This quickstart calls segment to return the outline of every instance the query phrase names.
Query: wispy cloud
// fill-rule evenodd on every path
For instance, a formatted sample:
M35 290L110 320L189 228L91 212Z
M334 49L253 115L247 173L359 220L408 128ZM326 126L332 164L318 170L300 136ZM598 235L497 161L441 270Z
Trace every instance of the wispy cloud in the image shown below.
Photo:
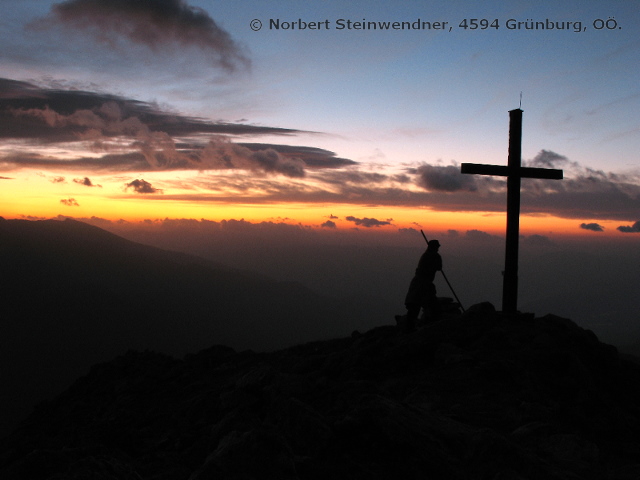
M380 220L373 218L363 217L365 218L358 218L351 216L347 216L345 219L350 222L354 223L358 226L362 226L367 228L378 227L386 225L391 225L392 219L384 220Z
M555 243L548 237L544 235L534 234L533 235L525 236L522 240L523 244L532 246L537 247L545 247L555 245Z
M597 223L584 223L580 224L580 229L588 230L596 232L602 232L604 231L604 227Z
M153 187L151 183L146 181L143 179L137 179L125 185L125 190L131 189L140 194L147 194L162 193L162 190Z
M503 240L499 237L477 229L473 229L471 230L467 230L464 236L475 243L479 243L494 242L499 240L501 241Z
M215 122L164 111L156 105L119 96L95 92L69 89L43 88L30 83L8 79L0 79L0 138L11 139L34 140L39 144L64 142L93 141L95 149L108 148L103 142L121 136L133 138L143 142L150 141L146 137L155 133L162 133L172 137L186 137L199 134L220 135L289 135L301 132L297 130L233 123Z
M112 47L120 46L123 41L142 45L159 54L165 54L167 50L177 47L196 47L206 53L212 63L232 72L240 67L248 67L250 62L243 48L203 9L191 6L182 0L159 0L151 1L129 0L67 0L60 3L55 3L47 17L31 24L31 28L42 28L58 26L75 31L86 32L98 41L105 43Z
M74 179L73 182L82 185L89 187L96 187L101 188L101 185L97 185L92 183L92 181L87 177L83 177L85 178Z
M241 145L219 140L211 140L193 159L191 163L201 170L218 169L222 168L233 169L237 168L249 170L258 170L270 173L279 173L289 177L304 177L306 164L303 160L295 158L288 158L281 155L276 149L271 147L260 150L252 150Z
M636 221L632 226L620 226L616 229L620 231L620 232L627 233L640 233L640 221Z
M62 199L61 198L60 203L66 206L70 206L75 207L79 206L79 203L73 198L70 198L66 199Z

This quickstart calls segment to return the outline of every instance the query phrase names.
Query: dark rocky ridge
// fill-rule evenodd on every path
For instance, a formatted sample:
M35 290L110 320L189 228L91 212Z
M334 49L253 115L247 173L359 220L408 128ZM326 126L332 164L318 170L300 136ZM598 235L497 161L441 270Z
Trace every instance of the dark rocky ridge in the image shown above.
M489 311L471 312L422 327L412 334L401 333L393 326L381 327L346 338L305 344L269 353L239 352L217 345L180 360L154 352L132 352L98 365L55 400L41 404L19 429L1 442L0 477L4 479L305 479L633 479L640 478L640 367L619 357L615 348L599 342L595 335L569 320L553 316L507 318Z

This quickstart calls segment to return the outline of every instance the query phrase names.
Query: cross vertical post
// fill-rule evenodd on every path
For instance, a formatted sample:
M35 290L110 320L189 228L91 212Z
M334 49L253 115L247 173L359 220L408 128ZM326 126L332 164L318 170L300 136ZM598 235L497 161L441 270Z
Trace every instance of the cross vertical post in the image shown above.
M503 285L502 312L517 312L518 276L519 232L520 199L521 179L519 172L521 165L522 116L522 110L516 109L509 112L510 119L509 136L508 165L509 173L507 179L507 207L506 230L505 265Z
M522 116L522 109L510 110L508 165L506 166L465 163L461 164L461 173L500 176L507 176L507 209L506 230L505 269L503 273L503 288L502 311L506 313L517 313L518 281L519 226L521 178L558 179L563 179L563 171L556 169L521 167Z

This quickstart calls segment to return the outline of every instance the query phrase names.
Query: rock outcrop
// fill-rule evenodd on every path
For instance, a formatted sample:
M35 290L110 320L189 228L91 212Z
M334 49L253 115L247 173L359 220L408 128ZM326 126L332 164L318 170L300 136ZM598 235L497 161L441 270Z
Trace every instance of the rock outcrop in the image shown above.
M173 479L196 480L223 479L464 479L640 479L640 367L619 357L615 348L599 342L595 335L569 320L553 316L534 318L527 316L505 317L480 307L405 334L388 325L346 338L309 343L270 353L240 352L218 345L180 360L153 352L129 352L107 363L99 364L55 400L41 404L17 431L2 441L0 452L0 477L4 479Z

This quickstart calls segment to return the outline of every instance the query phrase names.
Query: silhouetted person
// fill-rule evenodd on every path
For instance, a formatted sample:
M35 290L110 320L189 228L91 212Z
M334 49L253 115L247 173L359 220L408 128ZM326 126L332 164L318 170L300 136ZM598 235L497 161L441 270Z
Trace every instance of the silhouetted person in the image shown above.
M429 312L429 316L431 320L437 319L440 313L440 307L436 295L436 289L433 282L435 277L436 272L442 270L442 259L438 252L440 245L438 240L429 240L427 249L420 259L414 276L410 284L408 292L405 299L405 304L407 311L405 322L405 330L412 331L415 327L415 323L422 308Z

